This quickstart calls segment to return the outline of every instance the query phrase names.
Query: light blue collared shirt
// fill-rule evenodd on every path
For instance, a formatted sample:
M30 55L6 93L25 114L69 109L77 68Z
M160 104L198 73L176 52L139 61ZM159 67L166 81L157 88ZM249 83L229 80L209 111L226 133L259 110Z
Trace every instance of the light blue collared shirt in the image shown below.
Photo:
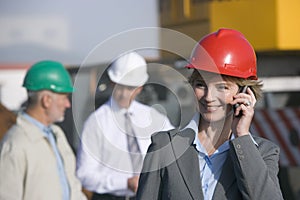
M200 177L202 185L202 189L204 197L204 200L211 200L213 196L215 188L220 177L224 163L227 158L229 147L230 149L229 142L230 141L227 141L220 146L211 156L208 156L208 154L198 138L198 125L200 117L200 113L196 113L190 122L184 129L190 128L190 129L194 130L195 134L195 138L194 143L196 148L198 152L199 165L200 171ZM257 144L254 140L250 133L250 136L253 142L257 145ZM230 140L231 140L235 139L234 135L233 133Z
M48 139L54 151L56 157L57 163L58 172L60 180L62 187L63 196L63 200L69 200L70 198L70 190L67 178L65 173L63 161L61 157L58 149L56 143L54 136L50 127L47 127L27 114L24 112L21 114L29 121L36 126L41 130L43 135Z

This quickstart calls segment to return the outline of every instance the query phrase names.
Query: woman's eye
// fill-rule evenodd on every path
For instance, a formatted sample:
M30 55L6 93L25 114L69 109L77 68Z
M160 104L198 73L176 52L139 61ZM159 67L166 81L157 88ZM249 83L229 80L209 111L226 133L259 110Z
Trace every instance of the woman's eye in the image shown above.
M199 88L203 87L207 87L206 86L203 82L195 82L194 86L195 84L195 87Z
M222 91L227 89L228 88L224 85L219 85L218 84L217 89Z

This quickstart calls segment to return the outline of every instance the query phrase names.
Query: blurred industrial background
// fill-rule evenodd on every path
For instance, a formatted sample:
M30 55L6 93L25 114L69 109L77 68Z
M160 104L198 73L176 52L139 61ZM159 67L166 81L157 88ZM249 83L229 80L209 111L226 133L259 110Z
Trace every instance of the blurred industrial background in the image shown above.
M191 41L197 41L204 35L223 27L234 28L242 32L254 47L257 54L258 68L258 75L264 82L264 99L257 104L255 117L251 128L253 133L268 138L280 146L281 150L279 178L285 199L300 199L300 58L300 25L298 21L300 17L300 0L169 0L85 1L78 0L72 1L46 0L42 1L30 0L19 1L15 0L0 0L0 115L0 136L14 122L16 113L26 101L26 92L21 86L26 71L31 64L43 59L50 59L57 60L65 64L74 79L75 85L82 88L70 98L73 102L72 109L68 110L65 121L59 125L65 130L68 139L75 152L78 144L83 123L87 116L107 99L111 91L105 70L111 61L111 55L105 52L121 51L135 48L151 63L159 63L161 66L149 66L150 79L139 99L145 103L156 106L163 112L167 113L174 125L183 126L190 118L195 110L194 100L187 98L190 91L184 80L190 73L183 68L190 54L193 46ZM93 56L94 52L100 47L105 47L100 53ZM136 46L131 46L142 41L148 41ZM182 34L182 38L190 38L191 40L181 39L178 34ZM149 29L149 27L159 27L156 29Z

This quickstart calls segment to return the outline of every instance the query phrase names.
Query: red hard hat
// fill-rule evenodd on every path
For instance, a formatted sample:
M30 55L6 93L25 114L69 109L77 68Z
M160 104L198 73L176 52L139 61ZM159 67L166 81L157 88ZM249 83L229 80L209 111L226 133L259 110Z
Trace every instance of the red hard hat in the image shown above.
M237 31L232 29L228 29L222 28L217 31L207 35L200 40L195 47L191 54L190 64L185 67L192 68L210 72L242 78L257 79L256 59L256 55L254 49L244 36L244 35Z

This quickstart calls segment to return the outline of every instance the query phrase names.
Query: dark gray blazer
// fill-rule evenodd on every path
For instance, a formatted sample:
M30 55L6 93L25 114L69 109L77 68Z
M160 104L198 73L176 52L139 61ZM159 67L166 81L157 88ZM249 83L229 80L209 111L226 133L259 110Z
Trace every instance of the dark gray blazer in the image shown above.
M203 196L200 176L198 154L193 144L195 134L191 129L187 129L181 132L174 130L167 132L160 132L152 136L152 143L149 148L144 163L142 172L140 177L137 195L137 200L203 200ZM277 176L278 172L279 149L276 145L269 141L259 137L253 137L259 146L254 144L250 136L243 136L230 141L230 147L228 155L223 167L222 173L214 191L213 200L222 200L226 199L237 200L245 199L250 200L274 200L283 199L280 188Z

